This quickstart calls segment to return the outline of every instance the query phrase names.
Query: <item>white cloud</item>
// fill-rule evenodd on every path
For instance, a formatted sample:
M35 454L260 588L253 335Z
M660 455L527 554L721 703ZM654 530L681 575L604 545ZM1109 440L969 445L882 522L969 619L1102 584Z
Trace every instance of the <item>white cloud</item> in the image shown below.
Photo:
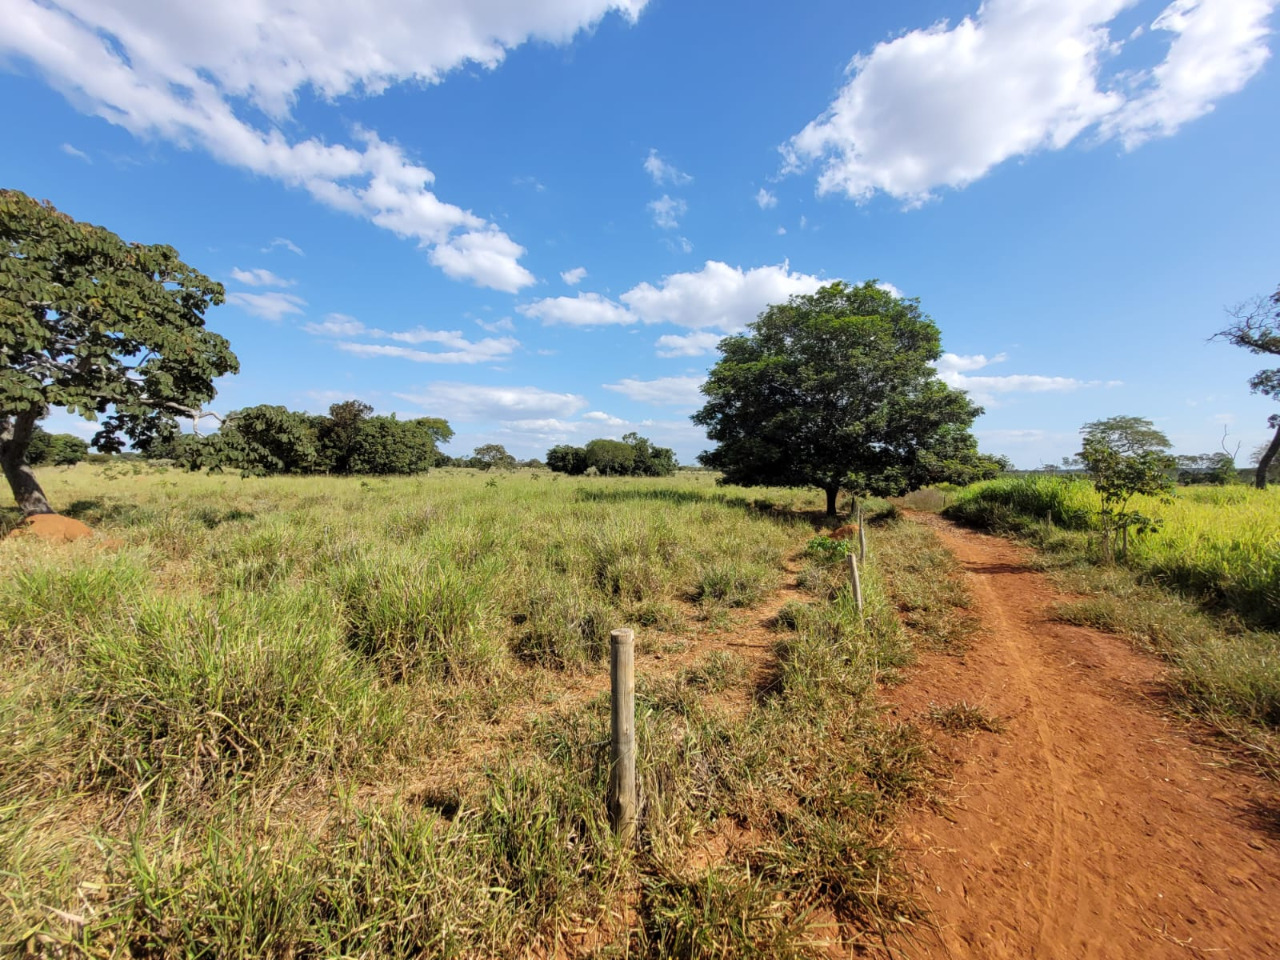
M545 324L564 324L574 326L595 326L628 324L634 322L636 318L620 305L595 293L581 293L573 297L547 298L517 307L518 312L526 316L540 320Z
M416 392L396 394L399 398L415 404L436 415L463 422L557 418L569 418L588 405L584 398L576 394L558 393L531 386L519 387L494 387L471 384L436 382Z
M241 292L234 292L227 295L226 302L239 307L250 314L272 322L280 322L286 315L303 313L302 308L306 305L306 301L297 296L280 292L270 292L259 294L253 294Z
M893 284L886 281L880 281L875 284L879 289L883 290L895 297L900 298L904 296L903 292ZM995 359L1000 360L1004 359L1003 354Z
M685 335L662 335L656 342L658 356L667 358L699 356L713 352L722 338L722 334L706 332L698 332Z
M706 377L698 376L666 377L648 381L626 378L614 384L603 384L604 388L622 394L635 401L652 404L692 407L700 405L702 399L700 388Z
M764 210L776 207L778 201L776 196L768 190L761 187L755 196L755 199L760 209Z
M665 183L677 186L687 185L694 179L660 157L656 149L651 149L648 156L644 162L644 168L651 176L655 184L660 185Z
M92 163L91 157L85 152L68 143L63 142L60 149L68 155L88 163Z
M1019 374L1000 376L969 376L971 371L983 369L991 364L1005 361L1006 355L1002 353L990 358L983 355L959 355L945 352L936 365L939 378L953 388L966 390L977 403L994 403L999 395L1014 393L1069 392L1085 387L1102 386L1101 380L1085 381L1068 377ZM1105 384L1111 386L1114 382Z
M295 280L281 278L269 270L258 268L254 268L246 271L233 267L231 271L231 277L236 281L253 287L265 286L288 287L295 285Z
M784 226L778 226L776 232L777 235L781 236L786 235L787 231Z
M516 243L491 223L482 229L469 231L439 244L429 254L430 261L454 279L471 279L478 285L512 293L535 282L534 276L517 261L525 252L525 248Z
M369 333L380 334L382 331L369 331L362 322L345 314L337 313L329 313L322 323L310 322L303 325L302 329L306 332L313 335L331 337L352 337L359 336Z
M787 262L745 270L717 261L707 261L700 271L678 273L667 276L656 286L645 281L622 294L619 303L595 293L581 293L574 297L548 298L516 307L520 313L548 324L560 323L579 326L669 323L692 329L713 329L731 332L739 330L752 321L769 305L786 302L792 295L812 293L825 283L818 277L792 272Z
M575 286L588 275L586 268L580 266L561 272L560 276L565 284Z
M337 344L339 349L358 356L369 357L395 357L423 363L466 364L486 363L506 358L519 346L519 341L512 338L487 338L474 342L469 341L452 331L420 331L413 334L400 335L388 334L391 338L411 343L435 342L453 348L445 351L431 351L386 344L375 344L344 341Z
M304 190L325 205L369 220L432 249L432 260L449 275L509 291L533 282L517 259L525 251L485 219L436 197L432 172L372 130L355 129L353 145L290 138L291 108L301 92L314 92L321 100L374 95L399 82L435 83L465 63L495 68L510 50L532 39L563 44L613 10L634 22L647 0L552 0L540 3L473 3L468 0L368 0L359 4L278 0L192 4L157 0L105 3L95 0L62 0L57 5L31 0L0 0L0 56L28 61L77 106L137 135L203 148L220 161ZM251 120L259 110L270 122Z
M687 254L693 252L693 244L685 237L681 236L676 238L666 238L666 242L669 249L675 252Z
M786 302L792 295L812 293L825 283L817 277L791 272L787 263L744 270L716 261L707 261L700 271L671 274L657 286L644 282L621 295L620 299L634 315L646 323L668 322L691 329L716 329L728 332L738 330L756 318L768 305Z
M677 229L679 225L678 218L684 215L687 211L687 204L684 200L665 195L661 198L650 202L647 206L653 216L655 225L663 229Z
M276 247L281 247L299 256L305 256L303 250L297 245L287 238L278 237L273 239L267 247L262 248L261 252L272 252Z
M601 411L591 411L582 415L582 420L596 422L611 426L624 426L628 425L628 421L611 415Z
M1267 19L1277 0L1173 0L1152 26L1175 35L1164 60L1154 68L1106 77L1103 69L1128 40L1114 41L1107 26L1137 0L987 0L975 15L952 26L943 21L881 43L852 60L849 79L827 111L784 145L785 169L794 170L811 161L820 161L819 193L840 192L862 202L880 190L913 206L926 201L937 187L963 188L1009 158L1065 147L1092 127L1101 138L1118 137L1129 148L1152 136L1173 134L1181 125L1211 110L1216 100L1241 88L1266 61Z
M406 347L387 344L361 343L346 339L336 344L339 349L358 356L371 357L393 357L428 363L466 364L485 363L507 358L520 346L520 342L512 337L486 338L476 341L469 340L459 331L433 330L421 326L403 331L389 331L368 327L357 319L340 313L330 313L322 323L311 322L303 325L302 330L313 335L334 338L363 338L371 340L388 340L411 345ZM413 349L423 344L435 344L447 349L435 351Z

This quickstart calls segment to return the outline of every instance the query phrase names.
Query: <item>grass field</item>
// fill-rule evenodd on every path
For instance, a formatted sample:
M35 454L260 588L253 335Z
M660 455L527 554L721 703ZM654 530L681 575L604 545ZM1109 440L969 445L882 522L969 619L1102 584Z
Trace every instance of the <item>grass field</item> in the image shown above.
M1082 596L1057 611L1062 619L1124 634L1172 661L1178 668L1174 687L1179 699L1251 749L1271 774L1280 776L1280 571L1280 488L1259 491L1247 486L1179 488L1171 504L1135 497L1136 508L1163 521L1159 531L1132 539L1129 556L1116 566L1098 564L1091 519L1099 501L1087 481L1044 477L1001 478L966 488L953 495L948 516L995 530L1022 533L1043 548L1043 562L1064 587Z
M41 474L54 506L91 524L105 537L55 547L25 539L0 542L0 899L0 950L52 955L180 957L428 956L816 956L913 917L891 865L892 813L925 777L916 732L881 720L874 692L911 654L875 564L867 571L865 620L854 609L838 552L811 549L819 503L810 491L717 489L706 474L663 480L593 480L447 470L412 479L247 478L81 467ZM604 806L609 729L606 660L610 628L636 628L642 825L636 847L623 850L609 832ZM913 526L884 519L872 528L873 555L895 571L894 588L944 642L955 638L928 592L940 580Z

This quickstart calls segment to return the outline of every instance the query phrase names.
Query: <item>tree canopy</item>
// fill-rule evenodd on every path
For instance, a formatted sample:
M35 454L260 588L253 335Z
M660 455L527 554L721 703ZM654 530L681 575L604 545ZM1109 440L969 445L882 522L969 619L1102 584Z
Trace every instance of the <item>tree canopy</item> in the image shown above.
M704 465L723 471L723 481L747 485L810 485L825 490L828 514L834 516L839 489L883 495L899 494L932 482L973 480L999 472L1000 462L980 454L969 427L981 411L964 393L941 382L933 365L941 357L940 331L915 300L897 297L870 281L858 286L836 282L809 295L794 296L785 304L769 306L744 334L725 338L719 346L722 354L702 388L708 402L692 417L718 445L698 458Z
M1213 339L1222 339L1260 355L1280 356L1280 286L1273 294L1256 298L1252 301L1239 306L1230 312L1233 322L1216 334ZM1272 414L1267 423L1276 432L1258 457L1254 484L1260 489L1265 488L1270 468L1280 452L1280 414ZM1249 380L1251 391L1280 401L1280 367L1261 370Z
M183 262L171 246L127 243L106 228L82 223L15 190L0 190L0 461L18 504L26 514L53 512L25 459L35 425L53 406L93 419L106 415L93 442L99 450L120 450L128 440L140 445L174 431L176 416L199 416L201 407L215 396L214 379L239 367L226 339L204 328L206 310L224 300L223 286Z
M669 448L654 446L651 441L635 432L630 432L620 440L601 438L591 440L583 447L559 445L548 450L546 462L551 471L581 475L592 469L600 476L668 476L675 472L677 464L674 451Z

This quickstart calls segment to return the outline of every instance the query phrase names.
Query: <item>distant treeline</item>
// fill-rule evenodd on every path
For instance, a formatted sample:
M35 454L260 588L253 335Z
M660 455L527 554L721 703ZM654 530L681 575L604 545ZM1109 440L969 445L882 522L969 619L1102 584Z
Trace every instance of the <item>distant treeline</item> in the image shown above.
M385 475L422 473L440 461L437 445L453 437L453 431L446 420L437 418L398 419L394 416L373 416L373 407L356 399L332 405L327 416L291 411L282 406L260 405L229 413L219 432L205 436L174 433L153 441L141 451L149 459L167 459L190 469L235 469L254 474L308 474Z
M583 447L560 444L547 451L546 464L552 471L575 475L632 476L664 477L672 475L678 466L674 452L668 448L655 446L647 439L633 432L625 435L621 441L608 439L593 439Z

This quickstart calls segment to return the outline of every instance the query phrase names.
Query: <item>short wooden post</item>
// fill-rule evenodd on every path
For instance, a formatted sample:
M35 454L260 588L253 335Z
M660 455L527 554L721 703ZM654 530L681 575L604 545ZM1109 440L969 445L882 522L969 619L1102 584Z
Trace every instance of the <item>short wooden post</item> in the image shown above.
M865 562L866 552L866 538L863 520L863 510L860 500L857 507L857 521L859 540L859 563Z
M609 795L609 806L613 828L624 844L629 844L633 838L635 829L637 798L636 794L635 727L634 631L627 629L618 629L611 632L611 647L612 741Z
M860 617L863 615L863 601L860 580L859 565L857 557L850 551L849 558L849 564L851 572L851 579L855 595L857 607Z

